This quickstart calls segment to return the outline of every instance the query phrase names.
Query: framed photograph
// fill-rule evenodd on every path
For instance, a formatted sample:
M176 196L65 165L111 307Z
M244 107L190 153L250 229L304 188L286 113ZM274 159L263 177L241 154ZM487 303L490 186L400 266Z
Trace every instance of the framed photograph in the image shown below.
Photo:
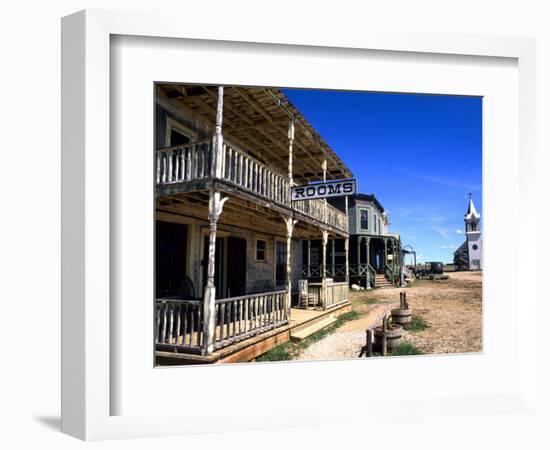
M442 416L492 415L505 410L520 414L533 408L536 370L530 337L520 331L529 326L536 299L535 286L520 282L528 277L536 256L534 245L512 245L506 222L525 230L534 225L535 216L522 213L536 204L528 174L535 154L533 142L535 43L526 38L389 32L381 29L329 36L321 33L268 36L222 26L213 31L191 24L182 29L177 18L159 14L84 11L64 18L62 40L63 66L63 248L62 431L85 440L260 429L373 421L399 404L398 418ZM366 380L384 380L384 390ZM502 282L502 273L516 273Z

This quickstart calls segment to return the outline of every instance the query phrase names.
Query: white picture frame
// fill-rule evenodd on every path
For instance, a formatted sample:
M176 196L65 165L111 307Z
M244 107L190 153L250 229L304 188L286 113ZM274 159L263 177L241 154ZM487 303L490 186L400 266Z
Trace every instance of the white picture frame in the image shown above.
M123 413L113 414L116 391L127 387L113 381L113 366L119 365L120 353L113 351L112 340L120 331L117 326L118 317L110 302L116 280L111 280L111 221L111 188L114 184L111 163L110 109L113 93L110 89L111 36L157 37L165 39L222 42L257 46L278 44L277 52L292 52L292 46L330 53L333 57L341 52L350 57L363 50L409 55L410 62L433 55L508 59L517 61L519 100L518 147L513 143L518 160L519 175L508 187L517 208L521 195L525 222L535 228L536 195L529 176L535 164L535 43L533 39L444 33L402 33L379 30L355 30L330 36L320 30L307 35L291 30L283 34L261 34L258 30L235 29L229 26L205 28L190 21L182 29L180 19L169 15L88 10L63 18L62 153L62 429L65 433L87 440L168 435L218 431L271 429L288 426L310 426L325 420L337 425L346 422L372 420L381 412L389 414L398 403L400 410L397 420L404 420L412 415L432 420L434 407L442 417L462 417L470 414L493 415L502 413L527 414L536 410L536 365L535 346L526 344L531 338L517 331L531 325L530 313L536 308L536 288L527 286L520 304L516 292L508 293L518 313L513 317L515 345L526 349L515 353L513 375L508 379L504 371L493 392L472 389L446 396L434 387L434 396L421 394L423 401L419 407L414 395L401 394L391 397L390 403L375 397L371 403L362 397L346 400L325 397L315 402L305 394L303 400L291 399L249 412L237 408L232 418L211 416L206 421L201 413L192 417L184 412L122 408ZM306 364L256 365L223 368L225 376L236 382L243 370L249 370L252 376L277 379L286 371L293 380L323 368L326 377L336 379L344 373L342 363L315 362ZM436 372L444 376L464 365L479 361L479 356L428 357ZM419 369L405 360L377 360L377 372L405 365L413 371ZM518 250L522 259L536 260L536 248L527 246ZM170 378L176 369L153 369L152 365L143 371L156 370L155 377ZM495 354L502 358L503 348L496 346L484 349L484 358ZM525 276L530 269L517 265L518 277ZM488 236L486 261L491 260L491 240ZM354 362L345 367L363 370ZM185 377L196 376L186 367ZM485 229L492 227L489 218ZM446 360L441 365L436 358Z

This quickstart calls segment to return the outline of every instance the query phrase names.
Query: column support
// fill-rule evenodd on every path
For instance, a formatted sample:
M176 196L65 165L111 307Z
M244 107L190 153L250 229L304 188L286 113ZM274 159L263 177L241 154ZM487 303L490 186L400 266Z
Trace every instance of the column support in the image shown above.
M331 277L334 278L335 278L335 238L331 239Z
M295 134L295 129L294 118L292 118L289 124L288 131L289 146L288 155L288 176L289 186L292 187L293 181L293 145Z
M328 240L328 234L329 234L327 230L322 230L322 303L323 309L326 309L327 283L326 278L326 251Z
M224 90L223 86L218 86L218 94L216 114L215 132L213 150L211 172L213 177L218 179L222 178L223 156L223 136L222 132L223 114L223 100Z
M287 247L286 264L286 280L287 284L286 315L287 320L290 321L291 306L292 280L292 257L291 257L293 229L297 221L291 217L287 217L283 216L286 228Z
M349 217L348 200L348 196L345 196L345 207L346 223L348 226L348 237L346 237L344 242L345 248L345 278L349 286L350 279L349 278Z
M369 250L370 238L366 236L365 240L366 254L366 290L371 289L370 270L370 254Z
M387 259L388 253L387 242L387 238L385 238L383 239L384 243L384 271L387 264Z
M349 286L349 283L350 279L349 278L349 237L346 237L344 242L345 250L345 279Z
M307 239L306 242L307 249L306 256L306 274L307 278L311 278L311 240Z
M398 246L399 254L399 260L400 266L399 264L400 270L400 287L402 287L405 285L404 276L404 255L402 249L400 241L399 244L399 248Z
M212 353L214 349L215 331L215 307L216 291L214 282L215 270L215 249L216 243L217 223L223 209L223 206L229 197L221 198L220 191L210 191L209 206L209 212L210 230L208 252L207 279L206 285L204 293L203 310L204 323L203 326L203 345L202 352L204 356Z

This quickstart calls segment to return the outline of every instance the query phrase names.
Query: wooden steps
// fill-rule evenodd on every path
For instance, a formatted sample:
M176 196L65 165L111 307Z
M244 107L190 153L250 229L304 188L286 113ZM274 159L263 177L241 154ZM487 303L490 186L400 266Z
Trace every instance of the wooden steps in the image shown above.
M375 283L374 287L377 288L389 288L394 287L387 279L384 274L376 274L375 277Z
M320 319L312 321L311 323L304 327L300 327L291 331L290 338L294 341L301 341L313 334L331 325L336 322L336 318L332 315L321 317Z

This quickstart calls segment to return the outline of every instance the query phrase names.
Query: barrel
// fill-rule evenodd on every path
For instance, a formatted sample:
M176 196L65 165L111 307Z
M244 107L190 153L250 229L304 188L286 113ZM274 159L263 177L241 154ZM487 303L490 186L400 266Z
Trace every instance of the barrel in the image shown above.
M412 309L403 309L397 308L391 310L392 319L392 323L400 325L405 326L411 323L412 319Z
M401 342L402 338L402 334L403 328L399 325L394 324L391 329L386 329L387 349L391 350L397 347ZM381 348L383 334L383 330L381 326L374 328L374 343L377 348Z

